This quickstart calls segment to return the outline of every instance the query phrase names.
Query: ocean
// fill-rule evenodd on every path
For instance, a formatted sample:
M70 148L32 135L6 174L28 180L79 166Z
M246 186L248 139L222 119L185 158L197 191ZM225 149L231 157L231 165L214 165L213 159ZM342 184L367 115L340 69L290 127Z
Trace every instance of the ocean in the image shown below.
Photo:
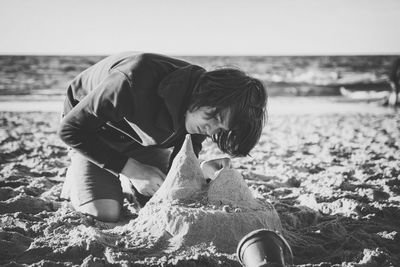
M349 90L385 91L390 89L388 77L392 63L398 56L392 55L378 56L175 56L184 60L200 65L209 70L223 66L230 66L239 67L249 74L259 78L266 86L269 96L331 96L340 95L340 88L343 87ZM37 98L56 97L62 97L70 81L80 72L106 56L25 56L1 55L0 60L0 96L11 96L32 95Z

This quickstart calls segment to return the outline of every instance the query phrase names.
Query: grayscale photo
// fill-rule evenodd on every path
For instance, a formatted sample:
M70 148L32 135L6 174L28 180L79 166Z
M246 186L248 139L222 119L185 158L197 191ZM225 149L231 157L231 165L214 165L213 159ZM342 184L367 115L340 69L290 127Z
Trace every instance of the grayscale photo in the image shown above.
M241 267L331 267L400 267L400 0L199 0L0 0L0 266L17 267L81 266L86 267L112 266Z

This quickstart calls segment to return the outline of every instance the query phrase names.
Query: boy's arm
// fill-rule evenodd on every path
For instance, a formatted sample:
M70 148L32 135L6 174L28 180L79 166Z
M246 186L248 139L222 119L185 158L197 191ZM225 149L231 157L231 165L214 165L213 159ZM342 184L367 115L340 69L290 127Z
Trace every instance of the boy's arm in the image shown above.
M127 161L128 157L106 145L100 138L98 134L102 127L109 121L118 121L128 114L132 114L134 107L134 101L129 82L123 73L118 71L114 71L94 90L81 100L63 119L59 128L59 135L64 142L88 158L92 162L116 175L121 172Z

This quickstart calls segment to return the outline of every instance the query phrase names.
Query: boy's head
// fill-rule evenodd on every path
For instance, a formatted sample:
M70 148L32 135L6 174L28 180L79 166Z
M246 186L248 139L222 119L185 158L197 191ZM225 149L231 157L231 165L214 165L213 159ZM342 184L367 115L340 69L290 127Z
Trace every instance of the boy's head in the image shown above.
M211 136L222 151L233 156L243 156L248 155L250 151L257 143L260 137L264 125L267 100L267 93L262 83L258 80L247 75L243 71L233 68L224 68L211 71L205 72L200 78L195 88L186 116L186 128L189 133L205 134Z

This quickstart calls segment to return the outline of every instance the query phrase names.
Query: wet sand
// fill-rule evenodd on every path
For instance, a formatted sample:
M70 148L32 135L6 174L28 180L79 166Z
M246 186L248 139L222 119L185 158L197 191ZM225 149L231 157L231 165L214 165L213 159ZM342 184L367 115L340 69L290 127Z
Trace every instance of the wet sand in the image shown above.
M271 98L268 123L258 144L249 157L233 159L233 167L243 175L247 184L258 198L272 203L280 216L286 237L292 246L295 266L400 266L400 113L371 103L354 103L335 98ZM235 256L221 253L210 245L202 244L170 254L146 253L150 249L143 245L127 252L133 255L128 259L114 257L117 250L126 251L118 238L124 234L123 228L136 218L138 207L126 201L122 218L118 224L103 223L74 212L67 203L58 198L69 161L67 148L58 138L56 134L59 118L60 101L13 102L1 101L0 109L0 264L47 266L95 265L103 266L109 263L139 266L240 266ZM206 143L201 158L207 159L223 156L212 143ZM135 240L131 240L130 248L135 247Z

